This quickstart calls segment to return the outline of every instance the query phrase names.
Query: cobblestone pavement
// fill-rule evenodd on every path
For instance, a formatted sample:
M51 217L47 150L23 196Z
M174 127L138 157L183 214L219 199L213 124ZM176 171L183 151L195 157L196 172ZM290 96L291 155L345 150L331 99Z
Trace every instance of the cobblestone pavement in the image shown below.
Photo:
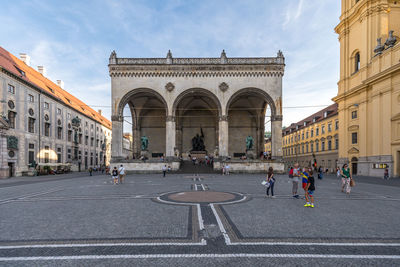
M169 174L165 179L160 175L127 175L125 184L113 185L109 176L98 174L91 177L86 173L75 173L66 175L41 177L25 177L0 180L0 266L108 266L112 265L127 266L244 266L330 266L334 265L369 266L400 266L400 180L383 180L378 178L356 177L356 185L349 196L340 192L340 181L334 176L328 176L316 181L315 208L304 208L304 199L291 198L291 181L286 175L277 176L275 187L275 198L265 198L265 187L261 186L262 175L237 175L223 176L216 174Z

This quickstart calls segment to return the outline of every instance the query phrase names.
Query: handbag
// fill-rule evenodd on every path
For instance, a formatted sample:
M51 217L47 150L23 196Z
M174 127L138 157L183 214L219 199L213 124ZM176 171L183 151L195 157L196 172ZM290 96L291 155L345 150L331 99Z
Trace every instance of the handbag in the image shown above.
M267 187L271 186L270 185L270 183L269 182L264 180L264 182L263 180L261 184Z
M353 179L350 179L350 187L354 187L356 183L355 182Z

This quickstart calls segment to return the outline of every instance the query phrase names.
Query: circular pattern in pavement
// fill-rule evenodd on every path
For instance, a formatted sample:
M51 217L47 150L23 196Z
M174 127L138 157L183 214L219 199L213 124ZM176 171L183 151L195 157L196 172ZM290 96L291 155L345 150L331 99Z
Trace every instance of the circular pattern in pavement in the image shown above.
M183 203L181 204L188 203L218 203L233 202L240 201L244 199L243 195L237 193L227 192L205 191L188 191L184 192L180 192L168 193L161 196L160 197L161 200L174 203Z

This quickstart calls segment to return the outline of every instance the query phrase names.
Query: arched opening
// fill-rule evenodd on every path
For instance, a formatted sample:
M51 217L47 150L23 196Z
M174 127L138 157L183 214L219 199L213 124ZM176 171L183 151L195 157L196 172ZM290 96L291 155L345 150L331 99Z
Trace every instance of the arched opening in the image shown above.
M221 106L216 96L207 90L199 88L186 90L177 97L173 105L173 115L175 116L176 128L176 149L178 154L186 159L188 155L192 153L197 153L201 155L211 155L215 156L214 152L218 146L218 120L221 113ZM197 146L196 143L200 138L202 145Z
M123 124L122 138L123 156L127 159L136 159L140 158L144 151L147 158L157 158L165 155L166 147L166 123L167 105L164 99L158 93L151 89L136 89L124 96L120 103L120 111L122 116ZM141 138L145 136L148 140L148 145L146 149L142 149Z
M355 157L354 156L351 160L351 167L352 173L353 175L357 175L358 161L359 160Z
M228 150L229 156L233 158L240 158L244 156L248 156L246 140L250 137L253 141L253 149L255 158L264 158L263 154L264 150L264 144L266 136L272 139L271 148L271 153L272 155L274 146L273 141L273 135L271 129L271 119L275 117L276 111L275 104L269 95L265 92L259 89L253 88L245 88L235 93L230 99L227 104L228 124L229 125Z

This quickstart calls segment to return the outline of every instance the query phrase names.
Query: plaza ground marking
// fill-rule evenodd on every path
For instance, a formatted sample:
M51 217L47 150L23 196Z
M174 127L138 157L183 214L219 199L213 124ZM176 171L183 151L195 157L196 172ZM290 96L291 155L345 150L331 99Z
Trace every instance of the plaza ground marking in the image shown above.
M203 184L201 184L201 185L203 189L204 192L205 190L205 188Z
M276 242L232 242L228 245L265 245L270 246L274 245L293 246L373 246L380 247L378 246L389 247L400 247L400 243L376 243L362 242L358 243L356 242L347 242L343 243L337 242L330 243L326 242Z
M220 218L217 213L213 204L210 204L210 206L213 212L218 224L220 230L224 237L225 241L225 242L228 246L231 242L229 237L224 227Z
M200 230L204 230L204 226L203 219L202 217L200 204L195 205L197 206L197 212L199 224L199 228Z
M95 260L102 259L142 259L155 258L153 259L162 258L323 258L346 259L393 259L400 260L400 255L357 255L317 254L250 254L240 253L238 254L147 254L125 255L86 255L64 256L43 256L21 257L0 257L0 261L37 261L44 260L42 261L51 260L89 260L91 259Z
M60 191L65 190L63 189L57 189L53 188L52 190L39 192L35 193L28 194L11 198L0 200L0 204L3 204L8 203L15 200L22 200L26 199L30 197L33 197L43 195Z

